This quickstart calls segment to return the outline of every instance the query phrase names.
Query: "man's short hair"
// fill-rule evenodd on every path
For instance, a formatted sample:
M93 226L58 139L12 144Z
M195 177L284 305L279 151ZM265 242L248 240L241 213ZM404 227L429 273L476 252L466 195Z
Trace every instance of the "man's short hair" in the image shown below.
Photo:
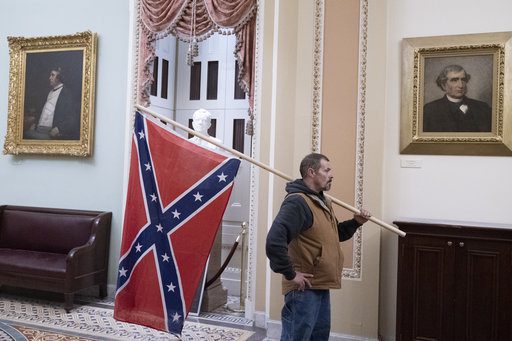
M320 168L320 163L322 159L328 161L330 161L325 155L317 153L312 153L307 155L303 158L303 159L300 164L300 173L303 179L306 177L308 169L311 168L316 171Z
M464 71L466 80L467 83L469 81L471 77L463 67L459 65L449 65L447 66L441 71L436 80L436 83L440 89L441 88L444 92L444 86L445 86L448 79L447 75L448 75L449 72L459 72Z
M51 71L56 71L57 73L56 78L62 83L64 83L64 75L61 68L62 67L56 66L52 68L51 67Z

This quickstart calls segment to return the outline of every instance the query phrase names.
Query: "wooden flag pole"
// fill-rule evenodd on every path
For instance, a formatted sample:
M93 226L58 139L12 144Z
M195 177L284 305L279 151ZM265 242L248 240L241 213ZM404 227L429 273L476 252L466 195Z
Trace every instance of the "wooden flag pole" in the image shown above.
M229 152L230 153L261 168L266 170L288 181L293 181L293 178L250 157L234 149L225 146L211 137L198 132L186 126L147 108L140 105L135 105L136 108L145 112L163 121L171 124L218 147ZM406 236L406 233L393 226L382 221L372 216L369 219L369 220L402 237ZM359 214L360 210L350 205L345 203L338 199L328 195L325 195L334 203L354 213Z

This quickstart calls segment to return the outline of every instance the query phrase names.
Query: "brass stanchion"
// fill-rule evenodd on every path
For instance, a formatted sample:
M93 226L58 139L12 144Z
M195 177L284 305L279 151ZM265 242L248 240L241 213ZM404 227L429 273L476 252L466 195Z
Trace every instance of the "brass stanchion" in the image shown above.
M245 278L245 261L244 263L245 257L244 258L245 252L245 240L246 226L246 222L242 222L241 227L242 225L242 229L241 254L241 263L240 267L241 271L240 280L240 309L241 311L245 311Z

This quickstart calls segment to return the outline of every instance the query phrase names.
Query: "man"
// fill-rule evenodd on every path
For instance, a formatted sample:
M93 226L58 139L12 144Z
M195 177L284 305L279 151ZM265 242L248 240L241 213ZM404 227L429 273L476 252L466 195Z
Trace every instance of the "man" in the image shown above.
M31 139L47 139L76 140L80 140L80 113L69 89L64 84L64 77L60 67L56 67L51 70L49 78L51 89L47 97L46 101L38 118L33 116L26 118L26 122L33 121L29 129L24 131L24 138Z
M352 219L339 224L331 205L330 200L324 196L324 191L330 190L333 179L333 173L328 158L321 154L313 153L306 156L300 164L301 179L286 184L287 195L268 233L266 243L266 251L272 270L283 275L282 291L285 296L285 302L282 312L282 331L281 340L328 340L330 331L330 296L329 289L340 289L343 265L343 255L339 242L350 239L358 228L367 221L371 214L363 210Z
M487 103L466 97L467 89L467 84L470 79L470 75L460 65L449 65L444 68L436 79L436 84L445 92L445 96L439 99L425 104L423 111L423 132L491 132L492 118L491 108Z

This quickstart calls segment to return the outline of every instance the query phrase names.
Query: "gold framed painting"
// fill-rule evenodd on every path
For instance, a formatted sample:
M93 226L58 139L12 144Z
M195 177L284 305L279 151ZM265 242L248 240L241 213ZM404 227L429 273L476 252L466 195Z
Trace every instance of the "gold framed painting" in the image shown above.
M22 37L8 37L10 59L8 117L7 131L4 146L4 154L46 154L80 156L90 156L92 152L94 122L95 78L97 37L95 33L87 31L69 35L26 38Z
M488 155L501 156L512 155L512 138L511 45L512 32L489 33L411 38L402 39L402 80L400 154L461 155Z

